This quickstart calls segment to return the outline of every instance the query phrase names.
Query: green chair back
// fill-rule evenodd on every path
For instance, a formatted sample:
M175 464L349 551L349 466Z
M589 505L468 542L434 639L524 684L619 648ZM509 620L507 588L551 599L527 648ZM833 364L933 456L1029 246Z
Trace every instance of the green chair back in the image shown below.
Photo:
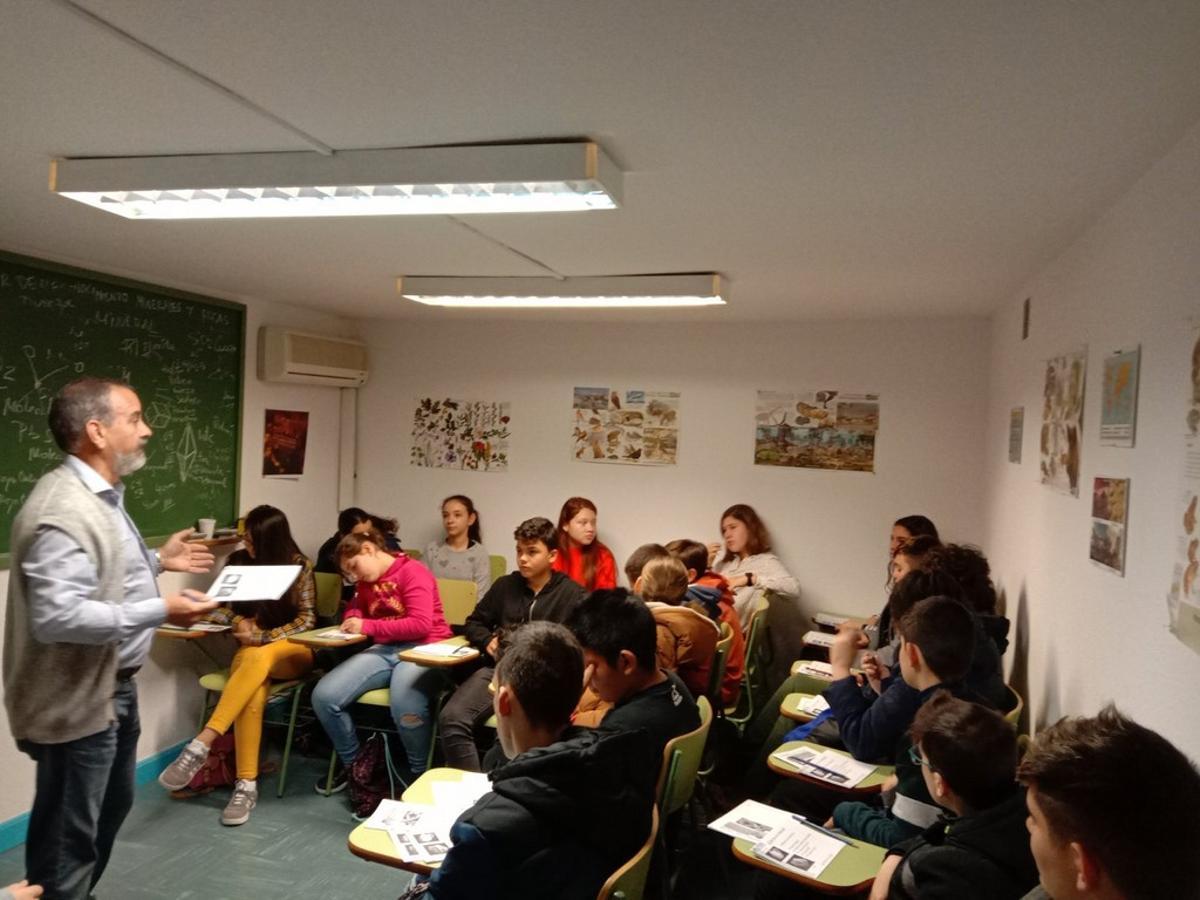
M721 636L716 646L710 674L710 679L706 694L715 709L721 709L721 688L725 676L728 654L733 641L733 632L728 623L722 622L719 627Z
M1007 688L1010 695L1011 708L1003 714L1005 719L1014 729L1019 730L1019 725L1024 703L1023 699L1019 693L1009 685Z
M651 827L647 839L631 859L626 862L609 877L599 892L598 900L642 900L649 872L652 853L657 836L659 824L659 815L656 807L652 807L652 818Z
M421 551L414 549L408 549L403 551L405 555L414 560L419 561L423 560L423 554Z
M766 617L769 606L771 593L767 590L757 601L746 629L745 658L741 690L737 709L725 711L726 717L741 729L752 720L759 705L755 690L763 681L762 645L766 635Z
M505 557L498 555L490 555L489 557L491 580L493 583L508 572Z
M437 578L438 591L447 623L451 625L463 625L470 614L475 608L476 604L477 585L473 580L451 579Z
M316 587L316 597L315 610L318 617L322 619L329 619L337 616L339 608L343 583L341 578L336 574L318 572L313 574Z
M700 724L694 731L678 736L667 743L663 755L663 762L657 787L658 805L664 819L687 804L691 798L712 719L712 707L706 696L698 699Z

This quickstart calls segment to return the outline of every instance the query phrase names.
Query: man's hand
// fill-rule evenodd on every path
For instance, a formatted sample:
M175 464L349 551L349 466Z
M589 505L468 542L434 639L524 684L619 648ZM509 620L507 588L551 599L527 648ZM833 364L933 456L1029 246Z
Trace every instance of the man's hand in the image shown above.
M164 598L166 610L166 621L171 624L182 627L188 627L218 606L216 601L197 591L191 590L186 590L179 594Z
M171 571L201 574L210 571L215 561L214 555L204 543L185 540L193 531L188 528L175 533L158 550L159 557L164 569Z
M887 900L890 884L896 870L902 860L900 855L889 855L884 860L876 876L868 900Z
M362 634L362 618L355 616L344 620L341 626L341 631L348 634Z
M840 679L850 675L850 668L859 650L867 646L869 642L867 636L857 627L841 625L829 650L830 664L834 671L834 679Z

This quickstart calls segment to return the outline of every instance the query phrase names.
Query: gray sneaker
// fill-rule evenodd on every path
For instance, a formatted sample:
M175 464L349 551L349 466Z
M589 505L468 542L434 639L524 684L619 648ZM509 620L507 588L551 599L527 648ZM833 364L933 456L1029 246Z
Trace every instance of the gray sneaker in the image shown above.
M192 740L183 749L175 760L159 775L158 780L161 785L169 790L175 791L185 789L203 765L208 757L209 749L198 741Z
M257 803L257 789L248 787L244 780L239 779L235 784L231 799L222 812L221 819L222 824L228 826L235 826L243 824L249 819L250 813Z

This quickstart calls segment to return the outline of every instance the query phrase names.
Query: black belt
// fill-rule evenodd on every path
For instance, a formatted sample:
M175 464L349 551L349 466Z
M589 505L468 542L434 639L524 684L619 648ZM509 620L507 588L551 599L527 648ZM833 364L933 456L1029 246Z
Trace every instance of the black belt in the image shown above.
M125 681L129 680L140 670L141 666L133 666L119 669L116 674L116 679L119 681Z

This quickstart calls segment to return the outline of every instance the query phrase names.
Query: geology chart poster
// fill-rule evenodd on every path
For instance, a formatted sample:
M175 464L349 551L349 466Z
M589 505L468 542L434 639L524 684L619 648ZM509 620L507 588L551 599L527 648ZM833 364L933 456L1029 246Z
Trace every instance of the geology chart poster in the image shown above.
M880 411L879 394L849 392L827 389L812 391L758 391L755 422L755 465L873 472Z

